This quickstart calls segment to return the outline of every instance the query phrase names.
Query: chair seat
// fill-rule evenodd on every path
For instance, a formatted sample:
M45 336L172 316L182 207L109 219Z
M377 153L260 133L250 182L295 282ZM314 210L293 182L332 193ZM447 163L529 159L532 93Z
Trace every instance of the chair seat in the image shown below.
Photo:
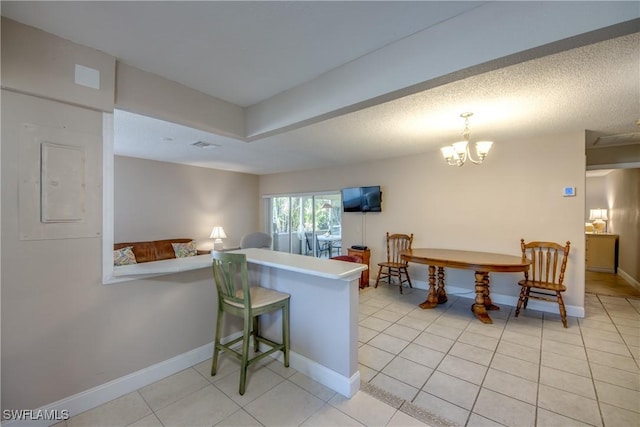
M558 291L563 292L567 289L565 285L560 284L545 282L526 280L521 280L517 283L521 286L537 288L545 290L554 291Z
M253 309L261 308L290 298L289 294L261 287L251 287L250 289L251 305ZM224 301L228 304L242 309L243 304L226 300ZM242 288L236 292L235 296L242 299L244 295Z

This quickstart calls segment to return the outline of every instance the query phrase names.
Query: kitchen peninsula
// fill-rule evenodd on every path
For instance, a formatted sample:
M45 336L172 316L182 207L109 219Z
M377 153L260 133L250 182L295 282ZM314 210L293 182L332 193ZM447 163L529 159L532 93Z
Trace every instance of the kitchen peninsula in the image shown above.
M359 388L360 378L358 367L358 282L362 271L366 269L366 265L254 248L233 251L247 256L250 285L257 285L291 294L290 311L291 347L290 362L292 367L326 386L347 397L354 395ZM280 339L280 320L277 314L262 320L261 329L264 334Z

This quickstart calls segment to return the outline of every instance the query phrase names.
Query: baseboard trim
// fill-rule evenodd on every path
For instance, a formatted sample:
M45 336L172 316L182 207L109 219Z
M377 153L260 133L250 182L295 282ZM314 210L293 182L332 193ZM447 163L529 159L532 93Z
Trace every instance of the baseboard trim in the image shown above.
M39 411L59 414L63 410L68 412L69 417L76 415L99 406L110 401L202 362L213 356L213 342L200 347L132 373L39 408L32 412L36 413ZM59 420L11 420L2 422L2 427L45 427L59 422ZM237 333L225 339L230 341L242 333Z
M294 352L290 352L290 366L300 372L314 380L328 387L342 395L348 398L352 397L360 388L360 374L358 370L352 377L347 377L336 372L306 357ZM278 353L274 358L282 362L282 353Z
M635 289L640 289L640 282L636 280L622 269L618 268L618 275L619 275L632 285Z
M32 414L61 414L67 410L70 417L94 408L129 393L198 364L212 357L213 351L213 342L132 373L34 410ZM290 352L290 366L320 383L349 398L359 390L360 384L360 374L358 370L352 377L346 377L295 352ZM3 427L48 427L62 420L26 419L28 420L8 420L0 422ZM240 336L241 331L225 338L222 342L228 342ZM282 361L282 352L273 357Z

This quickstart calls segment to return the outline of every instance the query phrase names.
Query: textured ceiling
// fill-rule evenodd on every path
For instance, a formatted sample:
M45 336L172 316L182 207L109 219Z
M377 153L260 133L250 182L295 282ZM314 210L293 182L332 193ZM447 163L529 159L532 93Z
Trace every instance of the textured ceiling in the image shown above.
M635 121L640 115L640 35L636 33L489 72L298 129L250 143L181 128L185 134L175 132L179 127L162 125L160 121L120 112L116 115L116 124L127 127L118 134L134 136L118 142L120 154L136 157L150 157L208 167L216 167L256 173L264 173L353 163L390 157L436 151L445 142L460 141L464 123L459 115L467 110L475 113L470 122L472 140L493 139L497 145L523 139L531 135L555 134L587 129L604 133L615 133L636 128ZM221 145L215 149L199 149L188 145L198 140L205 140ZM179 154L173 148L179 143L188 148ZM175 135L174 141L160 141L165 135Z
M496 148L513 140L542 135L588 130L598 135L637 132L636 120L640 117L640 36L635 33L490 71L294 129L248 143L121 111L115 113L115 152L122 155L261 174L332 166L433 151L435 156L440 146L460 139L464 121L458 115L471 110L471 139L494 139ZM373 52L384 50L387 46L429 26L482 6L483 2L204 2L187 4L179 2L2 2L3 15L114 55L122 61L240 105L250 105L319 76L336 67ZM198 148L190 145L198 140L217 144L217 148Z

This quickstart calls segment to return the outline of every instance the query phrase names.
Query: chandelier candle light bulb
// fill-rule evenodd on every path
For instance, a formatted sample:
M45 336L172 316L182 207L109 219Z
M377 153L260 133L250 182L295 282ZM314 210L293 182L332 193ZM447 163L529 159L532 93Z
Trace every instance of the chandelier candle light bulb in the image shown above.
M493 144L493 141L479 141L475 143L477 157L479 158L476 160L472 157L469 148L470 137L469 118L474 114L469 112L460 115L465 119L465 128L463 132L464 140L452 144L441 148L442 155L449 165L462 166L467 159L476 164L481 164L489 152Z

